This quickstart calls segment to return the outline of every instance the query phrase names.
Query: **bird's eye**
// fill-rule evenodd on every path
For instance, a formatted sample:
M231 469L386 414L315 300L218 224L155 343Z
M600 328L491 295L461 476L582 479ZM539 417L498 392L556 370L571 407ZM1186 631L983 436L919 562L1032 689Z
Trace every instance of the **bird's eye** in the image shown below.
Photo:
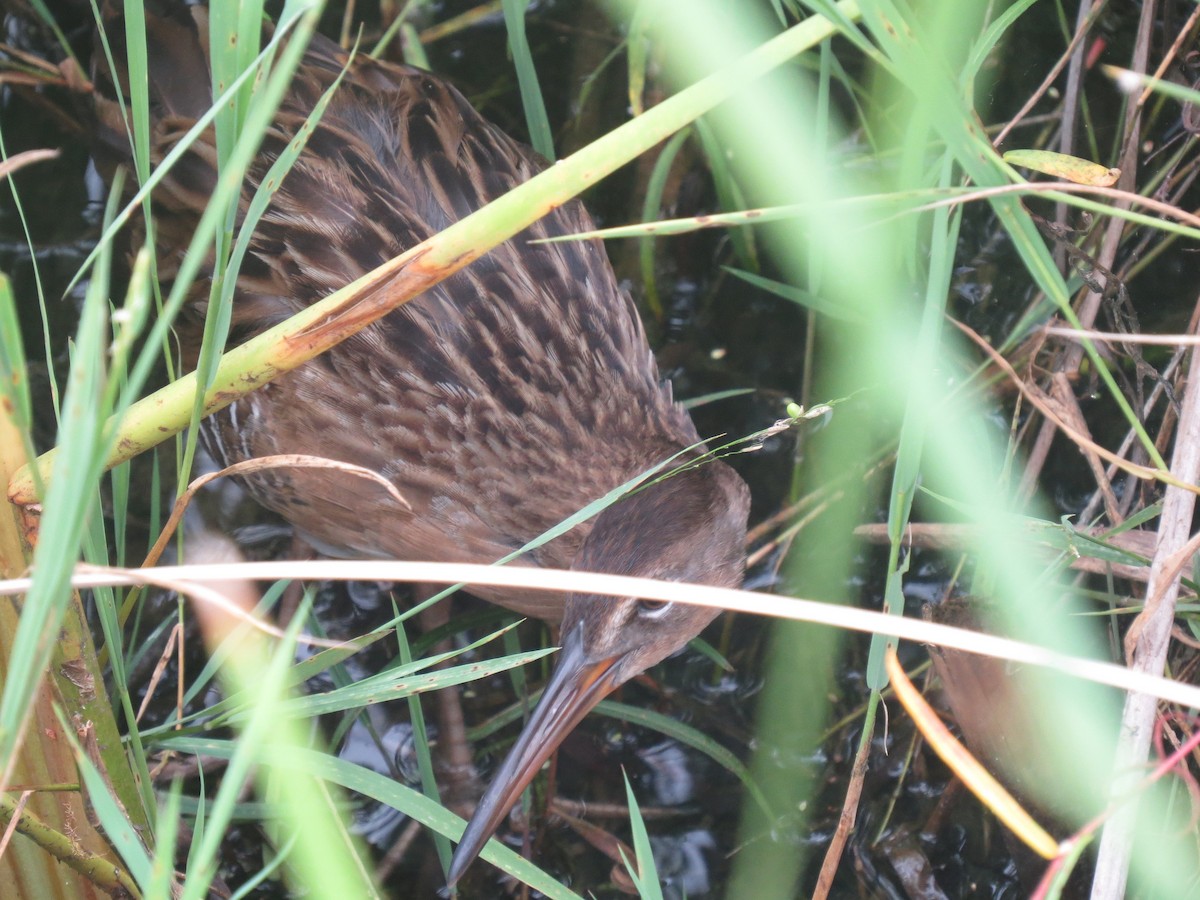
M666 601L646 599L639 599L637 602L637 608L639 615L650 618L656 618L661 616L670 608L672 604Z

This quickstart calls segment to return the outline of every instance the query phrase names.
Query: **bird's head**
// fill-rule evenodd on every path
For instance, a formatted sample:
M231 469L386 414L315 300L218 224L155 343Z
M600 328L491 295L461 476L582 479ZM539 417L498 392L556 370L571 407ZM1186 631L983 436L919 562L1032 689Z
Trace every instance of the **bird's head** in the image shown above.
M739 587L743 577L748 496L744 482L723 463L709 463L642 488L601 512L572 565L577 570L725 587ZM586 650L585 664L604 667L606 684L610 690L680 649L703 629L719 612L711 608L632 597L614 598L598 594L574 593L567 599L562 626L564 649L575 638Z
M560 649L555 670L531 718L494 777L456 849L448 880L453 886L480 851L547 758L590 709L616 687L683 647L719 613L711 608L628 597L617 598L577 592L568 598L563 618ZM727 587L741 585L749 496L744 482L724 463L709 462L645 487L602 511L578 552L573 569Z

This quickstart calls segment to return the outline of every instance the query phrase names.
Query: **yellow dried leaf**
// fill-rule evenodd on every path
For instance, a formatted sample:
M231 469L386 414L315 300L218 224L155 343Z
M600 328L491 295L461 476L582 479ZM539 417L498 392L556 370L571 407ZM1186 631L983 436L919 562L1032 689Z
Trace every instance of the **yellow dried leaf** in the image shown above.
M1033 170L1078 184L1105 187L1115 184L1120 175L1120 170L1115 168L1110 169L1096 163L1077 157L1052 151L1034 150L1014 150L1003 153L1003 159L1013 165Z

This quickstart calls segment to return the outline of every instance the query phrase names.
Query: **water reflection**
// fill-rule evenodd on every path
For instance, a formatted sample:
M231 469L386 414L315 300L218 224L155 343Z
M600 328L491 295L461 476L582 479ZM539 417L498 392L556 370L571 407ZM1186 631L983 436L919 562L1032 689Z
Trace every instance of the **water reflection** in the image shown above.
M673 806L684 804L694 797L695 780L689 765L689 757L676 741L665 741L650 747L638 750L637 755L650 770L652 775L651 781L658 805Z
M338 758L414 786L419 780L412 726L406 722L395 722L379 730L360 716L350 728L339 752ZM395 837L406 816L393 808L370 800L355 811L353 830L376 847L387 847ZM370 716L371 721L380 717Z
M664 900L681 900L706 894L710 891L710 877L707 852L715 849L716 843L708 830L693 830L680 836L654 837L650 839L654 859L663 889Z

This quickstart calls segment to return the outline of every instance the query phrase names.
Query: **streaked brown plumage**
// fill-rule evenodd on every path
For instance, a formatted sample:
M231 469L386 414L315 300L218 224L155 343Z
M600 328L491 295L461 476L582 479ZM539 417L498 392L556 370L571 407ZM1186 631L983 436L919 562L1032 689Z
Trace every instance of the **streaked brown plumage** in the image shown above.
M579 202L565 205L455 276L332 350L208 419L204 440L222 463L282 453L324 456L372 469L392 481L411 505L406 510L375 483L325 470L274 469L245 480L257 500L290 520L316 547L340 555L487 563L504 556L610 490L701 441L691 421L662 383L631 300L619 287L599 242L532 245L530 239L589 230L593 225ZM357 58L256 232L238 279L231 345L284 319L524 181L543 167L533 154L485 121L451 86L424 71ZM558 741L604 693L681 647L713 617L704 609L584 596L558 597L480 587L476 594L525 614L563 622L564 658L546 695L559 697L559 706L543 705L482 803L450 873L455 881ZM523 558L520 564L599 571L732 586L740 583L748 499L744 483L723 463L709 462L638 492ZM211 102L205 50L192 10L150 17L151 87L159 159ZM212 149L202 144L174 169L155 196L160 257L168 274L215 184ZM243 203L347 61L340 49L320 38L313 43L247 181ZM129 155L111 103L99 102L101 132L118 159ZM201 317L209 285L199 284L188 316ZM183 326L184 346L195 350L199 330Z

